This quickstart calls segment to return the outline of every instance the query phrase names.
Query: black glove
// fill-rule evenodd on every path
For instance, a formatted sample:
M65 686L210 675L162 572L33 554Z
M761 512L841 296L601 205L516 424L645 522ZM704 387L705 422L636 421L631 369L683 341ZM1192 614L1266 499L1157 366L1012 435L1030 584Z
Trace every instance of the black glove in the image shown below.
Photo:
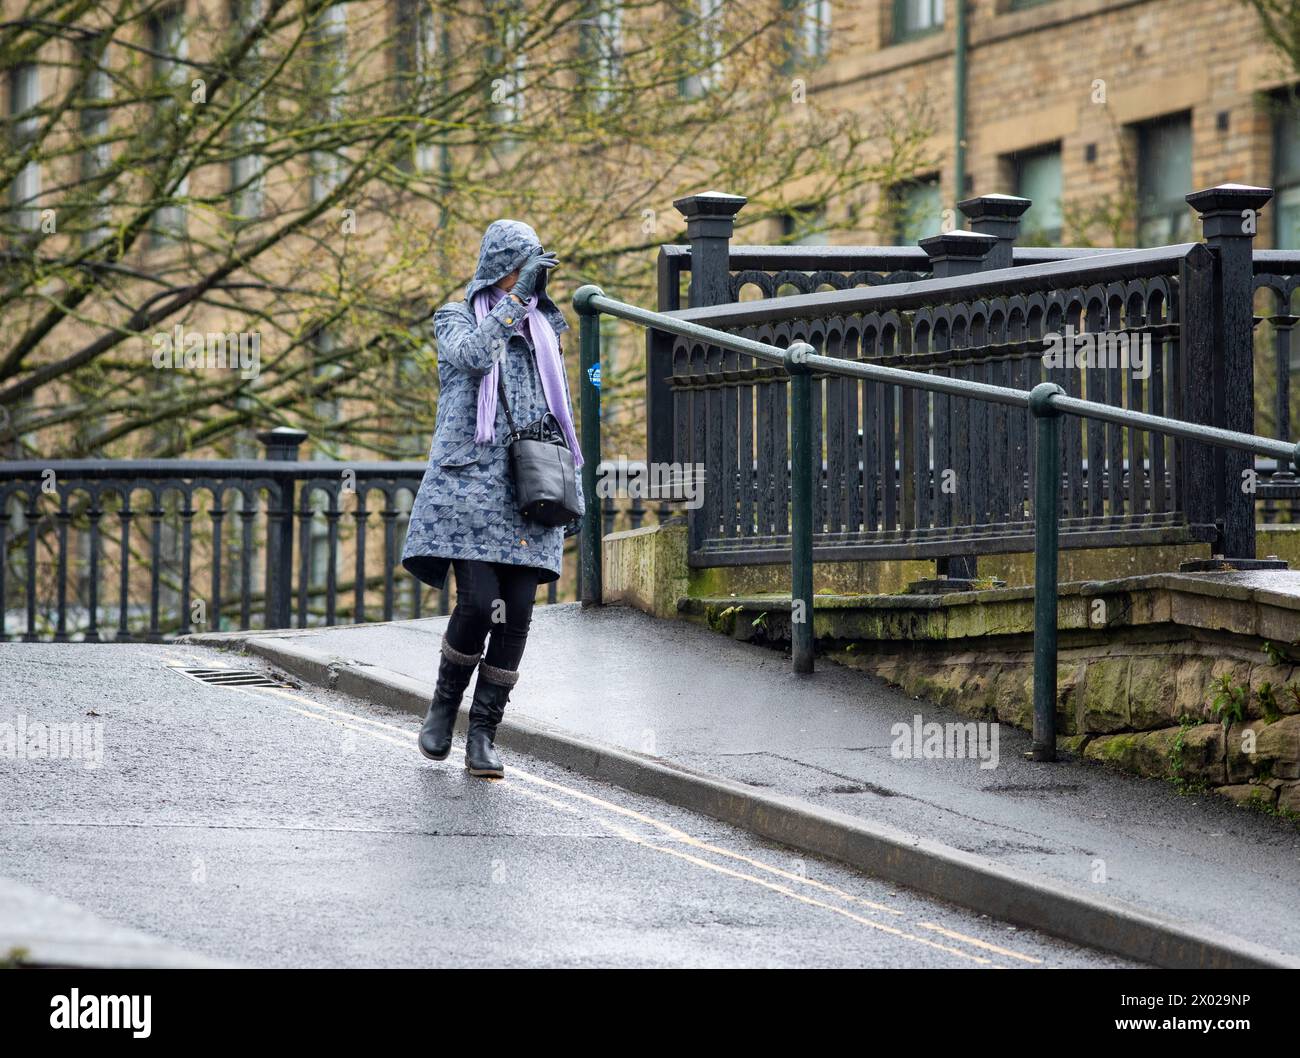
M527 302L537 291L541 278L546 271L557 266L558 260L554 254L539 248L520 268L518 278L510 293L517 296L521 302Z

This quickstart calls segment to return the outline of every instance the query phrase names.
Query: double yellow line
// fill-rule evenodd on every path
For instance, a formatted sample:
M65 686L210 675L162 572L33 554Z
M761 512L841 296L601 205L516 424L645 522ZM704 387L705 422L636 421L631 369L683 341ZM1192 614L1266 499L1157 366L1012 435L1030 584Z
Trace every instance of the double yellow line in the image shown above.
M505 784L507 789L565 812L587 818L621 839L660 854L675 857L708 871L764 888L796 902L836 914L859 925L984 967L1001 968L993 956L1025 964L1042 965L1041 959L952 930L930 921L903 923L904 912L855 895L837 887L692 837L664 821L521 769L512 762L508 774L520 784ZM327 705L285 688L233 687L246 693L282 699L290 711L314 720L337 725L414 752L417 732ZM731 866L705 858L705 854L737 865ZM884 922L865 916L870 913L888 917ZM910 930L926 931L932 936L923 936ZM952 943L944 943L931 937L941 937ZM580 810L573 802L580 802L586 811ZM888 924L889 917L899 925Z

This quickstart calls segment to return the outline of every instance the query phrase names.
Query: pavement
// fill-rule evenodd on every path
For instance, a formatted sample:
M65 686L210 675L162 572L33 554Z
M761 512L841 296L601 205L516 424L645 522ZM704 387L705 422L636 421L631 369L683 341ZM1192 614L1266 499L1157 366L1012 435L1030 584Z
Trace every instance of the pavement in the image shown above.
M1165 965L1295 965L1300 959L1300 916L1295 901L1300 831L1292 822L1250 811L1215 797L1179 794L1171 785L1076 761L1046 764L1025 761L1028 736L1002 724L997 767L981 769L979 761L893 757L893 725L967 720L936 705L915 700L871 677L821 660L812 676L794 676L782 655L681 621L660 621L632 609L562 604L537 608L520 678L507 710L501 743L522 746L582 771L745 826L762 836L821 853L1009 921L1029 922L1106 950L1123 951L1137 933L1142 960ZM250 650L341 689L420 712L435 679L439 644L446 617L386 624L199 637L198 642Z
M230 965L175 946L143 932L104 919L67 900L5 878L0 878L0 965L17 962L43 967L114 968L165 968L170 969L215 968Z
M415 751L418 716L315 686L208 685L186 677L182 668L273 670L262 660L189 644L8 644L0 644L0 896L0 960L69 966L214 965L291 967L540 966L633 967L1124 967L1134 962L1081 947L759 838L738 827L511 750L504 781L474 780L463 770L461 740L446 763L429 762ZM438 633L429 626L397 626L375 639L419 672ZM595 683L578 694L571 686L556 709L599 714L603 697ZM536 625L563 640L586 615L547 610ZM519 702L536 704L546 692L529 676ZM629 712L616 728L640 739L645 731ZM636 627L596 618L616 634ZM536 676L549 647L534 651Z

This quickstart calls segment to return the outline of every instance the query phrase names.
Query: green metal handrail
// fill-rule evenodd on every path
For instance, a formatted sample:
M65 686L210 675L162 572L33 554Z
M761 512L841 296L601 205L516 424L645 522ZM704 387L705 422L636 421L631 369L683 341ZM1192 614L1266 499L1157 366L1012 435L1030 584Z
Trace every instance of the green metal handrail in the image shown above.
M1055 702L1057 691L1057 637L1060 473L1060 415L1068 414L1250 452L1290 462L1300 471L1300 444L1125 409L1069 396L1057 384L1044 382L1029 391L824 356L807 343L797 341L784 349L608 298L598 286L585 285L574 294L574 305L581 318L581 340L584 484L587 505L583 528L583 603L600 604L600 504L595 495L600 439L598 368L600 352L599 317L601 313L783 366L789 375L791 391L791 606L792 670L799 674L814 671L812 500L816 450L811 403L811 373L816 371L1026 408L1035 419L1035 587L1033 760L1055 760Z

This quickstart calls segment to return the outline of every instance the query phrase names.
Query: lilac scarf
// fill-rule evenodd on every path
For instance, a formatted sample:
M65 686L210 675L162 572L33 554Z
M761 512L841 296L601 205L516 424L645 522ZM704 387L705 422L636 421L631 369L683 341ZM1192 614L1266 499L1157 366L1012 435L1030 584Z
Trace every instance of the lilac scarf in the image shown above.
M534 354L547 406L558 421L574 460L575 467L582 467L584 459L575 434L563 377L564 368L556 335L550 323L538 306L538 298L535 293L525 305L515 326L520 331L526 324L533 340ZM481 380L478 397L475 442L492 443L494 439L500 365L498 361ZM480 324L505 293L495 286L486 288L475 295L473 305L476 318Z

